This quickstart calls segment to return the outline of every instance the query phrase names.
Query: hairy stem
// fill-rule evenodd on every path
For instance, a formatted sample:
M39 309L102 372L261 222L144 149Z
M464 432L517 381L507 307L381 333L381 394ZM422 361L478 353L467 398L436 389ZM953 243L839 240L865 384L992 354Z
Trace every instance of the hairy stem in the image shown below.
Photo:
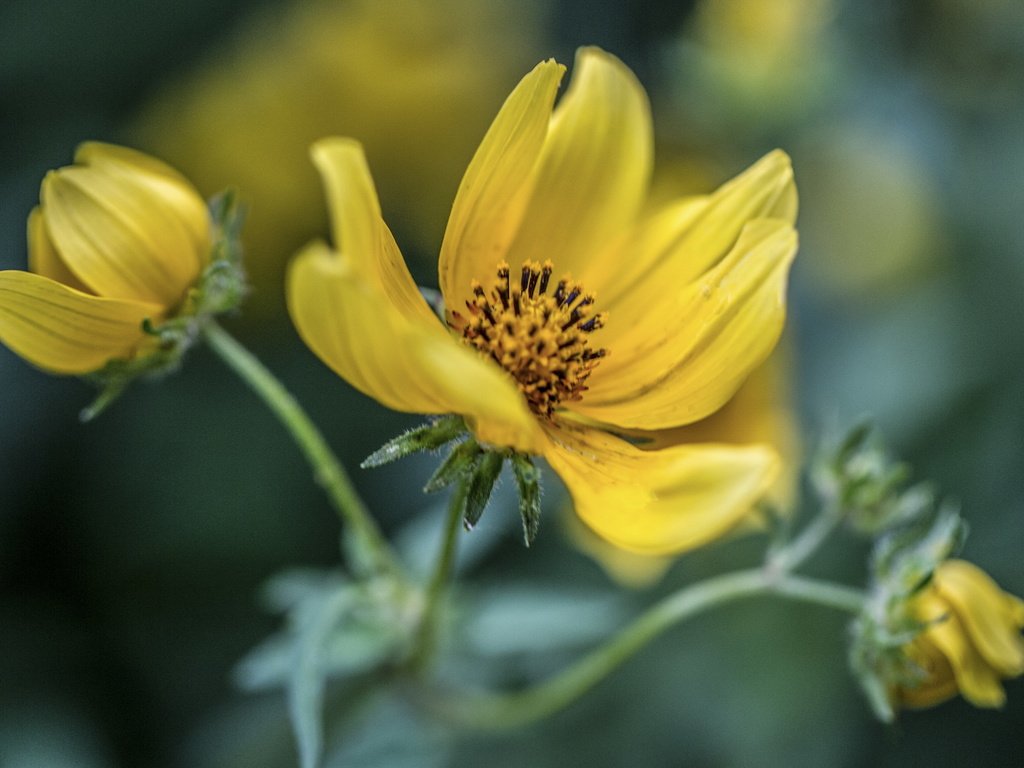
M459 528L462 521L469 484L464 480L456 485L449 503L441 548L428 584L423 612L414 650L410 658L410 668L420 670L425 667L434 653L437 637L440 606L454 567Z

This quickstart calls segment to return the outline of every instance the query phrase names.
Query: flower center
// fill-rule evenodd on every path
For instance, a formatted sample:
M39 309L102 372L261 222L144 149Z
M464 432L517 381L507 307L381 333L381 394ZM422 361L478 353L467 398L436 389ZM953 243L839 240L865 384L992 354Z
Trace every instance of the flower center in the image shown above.
M468 318L452 311L449 325L461 332L465 343L488 355L513 376L533 411L549 418L560 403L580 400L586 388L585 382L596 365L608 353L604 348L590 349L588 335L604 325L605 313L593 313L594 295L584 293L582 286L566 276L559 280L552 291L548 292L553 266L548 260L542 265L532 262L524 263L518 284L510 285L510 267L505 261L498 264L496 279L488 292L477 279L472 282L473 299L467 301Z

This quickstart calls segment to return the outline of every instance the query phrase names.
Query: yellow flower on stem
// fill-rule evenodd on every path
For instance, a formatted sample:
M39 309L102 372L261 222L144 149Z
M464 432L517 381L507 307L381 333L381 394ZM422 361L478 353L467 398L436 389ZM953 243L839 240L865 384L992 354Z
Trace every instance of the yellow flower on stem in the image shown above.
M786 276L796 249L796 195L789 159L776 150L711 195L674 202L642 215L652 162L653 133L646 94L627 67L606 52L588 48L579 53L572 82L557 108L552 107L565 68L551 60L541 63L518 84L494 120L463 177L447 226L439 261L439 286L447 308L443 324L422 298L383 219L361 145L349 139L327 139L315 144L311 154L325 182L335 247L315 242L300 253L289 272L289 309L301 337L320 358L356 388L397 411L462 415L480 445L544 457L569 488L578 515L596 532L623 549L652 554L677 552L701 545L735 528L775 479L779 463L771 447L696 444L646 451L615 435L617 429L661 430L700 420L721 407L774 346L784 323Z
M960 694L977 707L1000 707L1006 699L1000 680L1024 675L1024 601L1004 591L981 569L965 561L949 560L938 565L931 581L913 600L911 608L914 617L927 626L904 650L924 675L917 687L901 686L896 692L898 702L911 707L928 707Z
M99 143L83 143L76 152L74 165L49 172L42 183L40 204L28 218L29 271L0 271L0 340L23 358L45 370L62 374L94 373L113 360L131 360L156 341L144 331L143 322L157 323L176 314L206 266L211 248L211 220L205 202L187 180L164 163L130 149Z

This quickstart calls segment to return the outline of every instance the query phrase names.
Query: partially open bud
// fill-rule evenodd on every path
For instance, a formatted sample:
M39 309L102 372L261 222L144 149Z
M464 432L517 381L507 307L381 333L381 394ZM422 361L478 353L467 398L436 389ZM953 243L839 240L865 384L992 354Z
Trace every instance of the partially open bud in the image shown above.
M932 706L960 693L976 707L1001 707L1005 697L1000 680L1024 674L1024 601L1002 591L980 568L961 560L947 559L963 538L963 525L958 515L947 510L939 514L930 528L916 534L911 530L891 534L877 545L874 560L875 582L865 609L854 624L851 663L880 719L891 721L899 708Z
M42 182L40 203L28 218L29 271L0 271L0 340L23 358L47 371L60 374L95 374L114 366L117 379L166 366L169 351L175 363L183 348L168 334L175 320L200 314L209 301L202 296L225 234L224 222L214 221L204 200L186 178L158 160L126 148L93 142L80 145L75 156L76 164L49 172Z
M950 559L937 568L930 583L913 598L909 610L925 628L904 649L907 655L922 672L916 685L895 687L894 695L900 705L913 707L930 707L959 693L977 707L999 707L1006 701L1001 679L1024 675L1024 638L1020 635L1024 624L1024 601L1004 591L981 569L965 561Z

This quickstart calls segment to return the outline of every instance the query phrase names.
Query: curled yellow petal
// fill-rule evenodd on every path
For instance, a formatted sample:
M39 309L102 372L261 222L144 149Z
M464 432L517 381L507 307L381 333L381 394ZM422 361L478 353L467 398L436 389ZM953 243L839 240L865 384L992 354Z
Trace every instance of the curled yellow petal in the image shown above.
M115 172L101 164L96 166L73 166L48 173L42 185L42 211L51 240L69 269L84 283L100 295L158 303L167 308L176 307L201 270L200 256L191 236L182 224L145 185L135 178Z
M351 261L351 266L376 283L394 305L409 319L427 323L436 323L436 319L420 293L389 230L383 222L379 202L362 146L354 140L342 138L329 138L316 142L311 149L311 156L321 175L326 193L334 242L337 250Z
M91 166L101 166L109 173L115 173L145 187L150 200L179 221L189 234L196 252L204 262L210 249L211 225L209 212L206 202L188 179L172 167L153 157L126 147L98 142L86 142L78 146L75 155L75 163Z
M938 648L946 658L955 675L958 686L963 696L977 707L1001 707L1005 701L1005 694L998 674L986 661L973 644L959 617L944 600L933 593L927 593L918 598L919 617L923 620L933 622L925 631L928 640Z
M93 293L68 268L56 250L47 232L40 208L36 206L30 213L27 224L28 263L30 271L86 293Z
M784 468L768 497L781 510L792 509L796 498L799 465L801 461L800 427L791 402L791 385L789 373L793 365L788 349L777 348L768 360L753 372L725 405L702 420L683 426L654 431L629 430L627 434L642 441L639 446L644 450L659 449L675 445L708 442L743 444L757 443L771 445L780 455Z
M712 444L680 446L657 451L642 451L620 439L600 431L563 424L547 431L550 443L543 454L570 491L577 514L594 531L617 546L633 552L652 555L680 553L717 539L742 523L771 484L779 470L775 452L763 446L731 446Z
M615 57L594 47L579 50L567 92L556 108L537 166L535 187L508 258L515 270L525 259L540 262L552 258L559 274L569 272L585 281L590 289L600 289L590 281L590 275L616 269L618 264L604 264L596 260L611 238L631 227L645 199L653 161L653 127L646 93L632 72Z
M145 339L141 325L146 318L159 319L162 308L157 304L105 298L85 294L40 275L18 271L0 271L0 341L31 363L54 373L81 374L98 370L110 359L131 357L140 343Z
M616 329L600 340L610 353L593 372L585 399L572 409L604 423L640 429L661 429L697 421L716 410L730 398L748 374L766 358L778 340L784 322L786 277L797 247L796 232L787 221L761 218L747 224L729 255L697 281L677 292L651 284L646 291L636 291L611 315L608 324Z
M764 218L778 219L794 225L797 212L797 195L790 158L783 152L775 149L707 197L687 198L670 203L639 223L635 231L612 251L616 265L610 278L599 282L589 280L604 306L611 310L635 292L648 293L654 289L665 293L694 281L723 259L734 246L744 226L753 219Z
M955 612L973 644L988 663L1002 676L1016 676L1024 673L1024 639L1020 634L1021 622L1015 620L1013 598L1003 593L995 581L977 566L962 560L951 560L941 564L934 574L934 587L937 593Z
M958 692L956 676L946 657L936 645L924 634L914 639L907 648L906 653L924 675L924 679L915 687L900 687L895 692L901 704L910 707L921 708L933 706L955 696Z
M466 416L478 437L487 443L537 453L540 439L538 427L516 387L503 372L457 342L433 318L430 323L416 323L401 312L377 284L352 265L352 259L335 254L322 243L314 243L297 256L289 272L287 292L290 313L303 340L328 365L354 387L392 409L406 412L431 414L454 413Z
M474 278L484 280L492 275L498 262L505 258L518 228L533 188L536 164L548 130L554 98L565 68L550 59L538 65L522 80L508 97L482 141L464 175L453 204L441 249L439 263L439 283L449 308L460 309L471 295L471 282Z

